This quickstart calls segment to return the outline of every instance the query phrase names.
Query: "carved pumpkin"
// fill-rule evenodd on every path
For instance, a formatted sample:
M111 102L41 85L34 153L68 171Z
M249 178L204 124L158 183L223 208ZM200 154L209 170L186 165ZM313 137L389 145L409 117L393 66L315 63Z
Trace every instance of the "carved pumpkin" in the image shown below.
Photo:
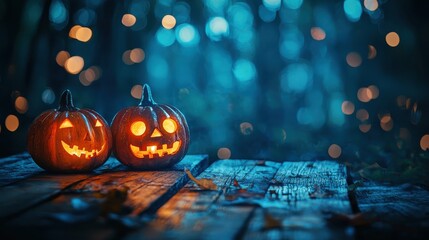
M65 90L61 97L58 109L49 110L43 113L36 118L30 127L28 135L28 150L33 159L38 165L46 170L56 172L79 172L90 171L102 165L110 155L112 143L112 138L110 129L108 123L96 111L89 109L79 109L73 106L71 91Z
M133 168L144 169L152 169L168 167L180 161L186 153L189 143L189 129L184 115L175 107L168 105L155 104L149 87L146 83L143 88L143 92L141 100L138 106L125 108L117 113L112 122L111 126L114 144L113 150L114 154L123 164Z

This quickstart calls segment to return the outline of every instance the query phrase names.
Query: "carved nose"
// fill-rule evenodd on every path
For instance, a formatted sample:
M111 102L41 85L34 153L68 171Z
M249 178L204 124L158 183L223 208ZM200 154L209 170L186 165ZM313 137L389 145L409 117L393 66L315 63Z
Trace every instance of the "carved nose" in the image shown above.
M156 128L155 128L151 136L151 138L157 137L161 137L162 135L160 131Z
M86 141L91 141L91 137L90 137L89 133L87 133L84 139Z

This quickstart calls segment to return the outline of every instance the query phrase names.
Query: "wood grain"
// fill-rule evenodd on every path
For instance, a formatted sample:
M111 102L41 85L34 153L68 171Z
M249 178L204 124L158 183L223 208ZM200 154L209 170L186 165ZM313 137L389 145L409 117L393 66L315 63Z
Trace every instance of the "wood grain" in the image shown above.
M360 211L372 217L374 222L370 228L361 228L357 233L359 237L372 238L377 237L407 239L416 239L429 234L429 191L418 186L409 184L395 185L384 184L370 181L364 181L362 185L356 189L355 193Z
M0 159L0 187L5 185L10 184L23 179L40 174L45 174L46 172L35 163L27 152L15 155L5 158ZM94 173L97 173L111 169L115 167L119 166L119 162L114 157L110 157L102 166L94 171Z
M155 219L150 222L142 229L128 236L128 239L150 238L157 239L212 239L216 238L223 239L229 239L234 238L239 235L245 225L246 221L251 215L255 208L253 204L249 205L237 206L233 205L234 201L239 201L243 199L263 199L268 188L270 181L280 166L278 163L268 162L262 164L258 161L248 160L222 160L216 162L203 172L198 178L208 178L213 180L218 187L218 191L213 191L201 190L194 182L190 182L182 189L169 201L156 212Z
M70 233L73 238L86 239L103 236L107 238L115 238L121 235L123 225L112 223L107 219L100 216L105 199L99 197L100 193L106 193L115 189L128 189L125 202L122 207L127 211L119 213L126 219L133 219L138 221L140 214L154 212L178 191L189 179L182 169L186 168L197 175L207 167L208 159L206 155L191 155L184 158L181 162L170 168L159 171L133 171L121 166L113 171L90 177L74 184L63 191L58 196L35 207L6 222L3 234L9 236L18 234L24 238L34 231L41 233L44 239L58 238L61 234ZM77 200L83 204L89 207L80 211L73 202ZM25 233L20 233L18 229L26 229Z
M353 238L353 229L348 229L348 226L336 226L327 221L331 213L351 214L351 207L348 199L346 177L346 167L333 161L317 161L315 162L284 162L274 178L266 196L266 201L261 204L261 208L256 211L249 224L244 237L246 239L348 239ZM270 224L267 218L276 220L277 224Z
M23 178L19 181L0 187L0 195L2 196L0 199L0 222L3 222L15 215L20 213L54 197L72 185L87 178L101 173L105 171L109 171L113 168L119 166L120 164L116 159L110 158L105 166L104 165L97 170L91 173L79 174L51 174L43 171L28 176L18 175ZM25 166L18 162L29 161L28 159L24 160L21 159L17 162L13 163L13 166ZM11 176L16 179L16 175ZM19 167L16 171L20 171Z

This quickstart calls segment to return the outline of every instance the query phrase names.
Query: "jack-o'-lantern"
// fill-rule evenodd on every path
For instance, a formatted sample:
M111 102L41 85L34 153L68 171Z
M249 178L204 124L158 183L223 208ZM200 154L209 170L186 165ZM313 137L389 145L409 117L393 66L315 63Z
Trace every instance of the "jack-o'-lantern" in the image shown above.
M103 117L93 110L76 108L73 104L71 92L66 89L61 97L58 109L48 110L37 117L29 128L28 139L28 150L33 159L38 165L46 170L56 172L81 172L90 171L102 165L110 155L112 143L112 138L110 129L108 124Z
M149 85L145 84L143 88L143 93L139 105L123 109L117 113L112 122L111 128L113 137L113 150L114 154L123 164L133 168L142 169L152 169L168 167L180 161L186 153L189 143L189 129L184 115L176 108L172 106L154 103Z

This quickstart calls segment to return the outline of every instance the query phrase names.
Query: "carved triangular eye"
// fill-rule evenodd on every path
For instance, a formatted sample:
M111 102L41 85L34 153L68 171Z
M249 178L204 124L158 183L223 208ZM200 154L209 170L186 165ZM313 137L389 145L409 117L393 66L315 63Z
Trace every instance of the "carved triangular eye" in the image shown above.
M96 127L101 127L102 125L102 123L98 120L97 119L95 126Z
M73 124L69 121L71 120L65 119L60 126L60 129L64 128L68 128L73 127Z

